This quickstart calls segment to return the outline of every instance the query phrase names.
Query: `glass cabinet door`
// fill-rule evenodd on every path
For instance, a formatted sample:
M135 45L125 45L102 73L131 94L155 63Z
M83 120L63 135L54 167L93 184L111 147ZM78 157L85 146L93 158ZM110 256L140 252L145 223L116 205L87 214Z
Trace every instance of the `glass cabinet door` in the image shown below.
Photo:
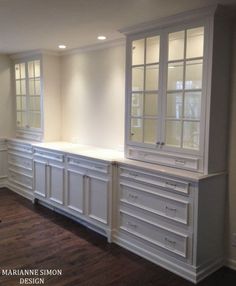
M168 50L167 85L165 97L166 106L165 115L165 141L165 146L170 147L194 150L199 150L200 146L200 125L201 109L202 87L203 59L204 29L203 27L184 30L168 34Z
M136 40L132 42L132 47L131 86L129 92L130 110L129 115L130 125L129 140L136 143L155 144L157 143L159 136L160 119L159 104L159 73L160 35L152 37L148 37L140 40Z

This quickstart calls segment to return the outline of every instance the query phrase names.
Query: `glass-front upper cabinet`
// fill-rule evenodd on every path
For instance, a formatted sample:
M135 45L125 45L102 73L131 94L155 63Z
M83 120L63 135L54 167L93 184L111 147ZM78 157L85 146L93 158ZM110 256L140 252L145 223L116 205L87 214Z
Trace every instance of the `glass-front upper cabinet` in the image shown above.
M42 126L41 119L41 67L39 59L33 60L27 60L19 62L15 64L15 79L16 101L16 111L17 129L40 130Z
M129 71L130 84L128 84L128 132L127 136L129 144L142 147L143 146L149 147L164 151L166 150L179 151L186 153L200 152L200 130L201 122L203 74L204 50L204 26L198 26L186 29L182 29L172 32L164 30L159 34L132 40L130 41L131 55Z

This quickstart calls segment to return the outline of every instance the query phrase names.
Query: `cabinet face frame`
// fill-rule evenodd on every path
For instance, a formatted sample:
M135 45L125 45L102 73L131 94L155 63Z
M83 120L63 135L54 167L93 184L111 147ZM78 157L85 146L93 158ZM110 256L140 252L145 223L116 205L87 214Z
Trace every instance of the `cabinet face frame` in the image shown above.
M26 119L27 123L26 126L22 127L21 126L17 126L17 118L16 121L16 131L24 133L24 132L28 133L38 133L42 134L44 129L43 110L43 87L44 89L43 82L43 64L42 62L43 60L41 55L36 55L34 56L24 57L14 60L13 65L14 83L15 103L15 111L17 115L17 106L16 101L17 97L16 86L15 69L15 65L23 63L24 65L25 63L25 71L26 97ZM29 120L29 115L30 111L29 106L29 97L30 99L29 90L29 78L30 80L28 73L28 63L32 61L39 61L40 63L40 96L39 94L40 100L40 112L39 110L40 118L40 128L30 127Z
M140 147L149 149L155 151L159 151L170 152L178 154L194 155L203 158L204 154L205 137L209 138L205 131L207 123L206 120L207 118L206 113L210 106L207 106L209 99L207 99L207 91L208 91L211 72L210 73L211 65L210 68L212 54L210 47L211 38L209 37L210 33L210 18L208 17L200 20L194 21L173 26L173 24L168 27L157 29L147 32L137 33L133 35L128 35L127 39L126 54L126 108L125 145L132 147ZM162 112L160 116L161 119L160 136L157 141L165 142L165 124L166 102L167 79L168 43L168 33L185 30L199 27L204 27L204 41L203 58L201 100L201 105L200 124L199 128L200 132L199 146L199 150L190 149L166 146L158 147L154 144L141 143L132 141L130 140L131 128L131 110L132 78L132 74L131 70L132 64L132 41L149 37L160 35L160 49L159 72L159 91L161 103L159 103L159 109Z

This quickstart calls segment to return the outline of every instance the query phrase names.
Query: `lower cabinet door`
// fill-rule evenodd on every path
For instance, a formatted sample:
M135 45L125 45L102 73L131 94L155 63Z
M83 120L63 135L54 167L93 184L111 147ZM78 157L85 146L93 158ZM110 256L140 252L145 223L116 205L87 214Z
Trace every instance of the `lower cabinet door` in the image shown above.
M82 214L83 212L84 214L84 206L85 202L84 198L85 178L85 174L81 172L72 170L68 170L67 173L67 207L72 210Z
M109 193L110 187L109 180L107 179L102 178L90 175L91 176L87 176L88 187L87 191L88 195L88 216L94 220L95 220L104 224L108 224L108 213L109 197Z
M55 165L54 164L50 164L48 165L49 169L49 198L50 200L62 205L64 201L63 196L64 198L63 192L64 194L64 171L65 171L64 167Z
M47 163L43 161L38 161L34 160L34 193L43 197L46 198L47 194Z

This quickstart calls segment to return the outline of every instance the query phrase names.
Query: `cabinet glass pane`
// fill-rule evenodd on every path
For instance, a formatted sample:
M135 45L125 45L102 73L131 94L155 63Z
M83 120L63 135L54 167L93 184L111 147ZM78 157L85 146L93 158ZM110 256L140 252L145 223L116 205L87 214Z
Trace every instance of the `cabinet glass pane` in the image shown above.
M133 41L132 44L132 65L135 65L144 64L144 46L145 42L144 39L140 39L142 40Z
M40 61L38 60L36 61L34 61L35 75L35 77L40 77Z
M173 63L168 65L168 90L179 90L183 89L183 64L182 62L180 63Z
M141 93L137 94L132 94L131 111L131 115L134 116L142 116L143 104L143 94Z
M36 95L40 95L40 79L35 79L35 93Z
M153 144L155 144L157 140L157 120L149 119L144 119L144 143Z
M40 128L41 126L41 118L40 113L38 113L30 112L29 115L29 123L30 127L36 128Z
M181 121L166 121L166 138L165 142L167 146L178 147L182 146L181 145Z
M136 67L132 69L132 91L143 91L144 87L144 68L142 67Z
M21 79L25 78L25 63L21 63L20 66L20 77Z
M34 61L30 61L29 63L28 61L28 77L33 78L35 76L34 73Z
M26 110L26 96L17 96L16 99L16 106L17 110Z
M151 37L146 39L146 64L153 63L159 62L159 58L160 42L160 37L158 36L154 36L156 37Z
M16 95L21 95L21 85L20 80L17 80L16 83Z
M186 72L185 85L185 89L201 89L202 87L202 60L198 60L196 61L190 61L186 63Z
M201 105L201 92L187 92L185 93L184 108L184 116L185 118L194 119L200 119Z
M20 79L20 66L21 65L17 64L15 66L15 79Z
M35 95L35 94L34 79L29 79L29 95Z
M184 40L185 34L185 32L183 31L178 31L180 32L171 33L169 34L168 43L168 60L171 61L176 60L180 60L184 58L184 44L185 38Z
M20 127L25 127L27 123L26 112L17 112L17 126Z
M178 119L182 117L183 102L183 98L182 93L171 93L167 94L167 117L171 117L176 118Z
M158 94L154 93L147 93L145 94L144 109L144 115L147 116L157 116L158 114Z
M131 121L131 133L130 140L136 142L140 142L144 141L142 139L143 134L142 136L143 130L142 123L142 119L136 118L132 118Z
M35 111L40 111L40 98L39 96L37 97L30 97L29 100L29 106L30 110Z
M21 80L21 93L22 95L26 95L26 81L25 80Z
M203 57L204 36L204 27L200 27L196 28L187 30L187 46L186 57L189 58L199 57Z
M146 74L145 89L148 90L158 90L159 72L159 65L153 65L149 66L146 66Z
M183 147L189 149L193 149L198 150L199 148L199 139L200 127L199 122L195 122L185 121L183 127Z

